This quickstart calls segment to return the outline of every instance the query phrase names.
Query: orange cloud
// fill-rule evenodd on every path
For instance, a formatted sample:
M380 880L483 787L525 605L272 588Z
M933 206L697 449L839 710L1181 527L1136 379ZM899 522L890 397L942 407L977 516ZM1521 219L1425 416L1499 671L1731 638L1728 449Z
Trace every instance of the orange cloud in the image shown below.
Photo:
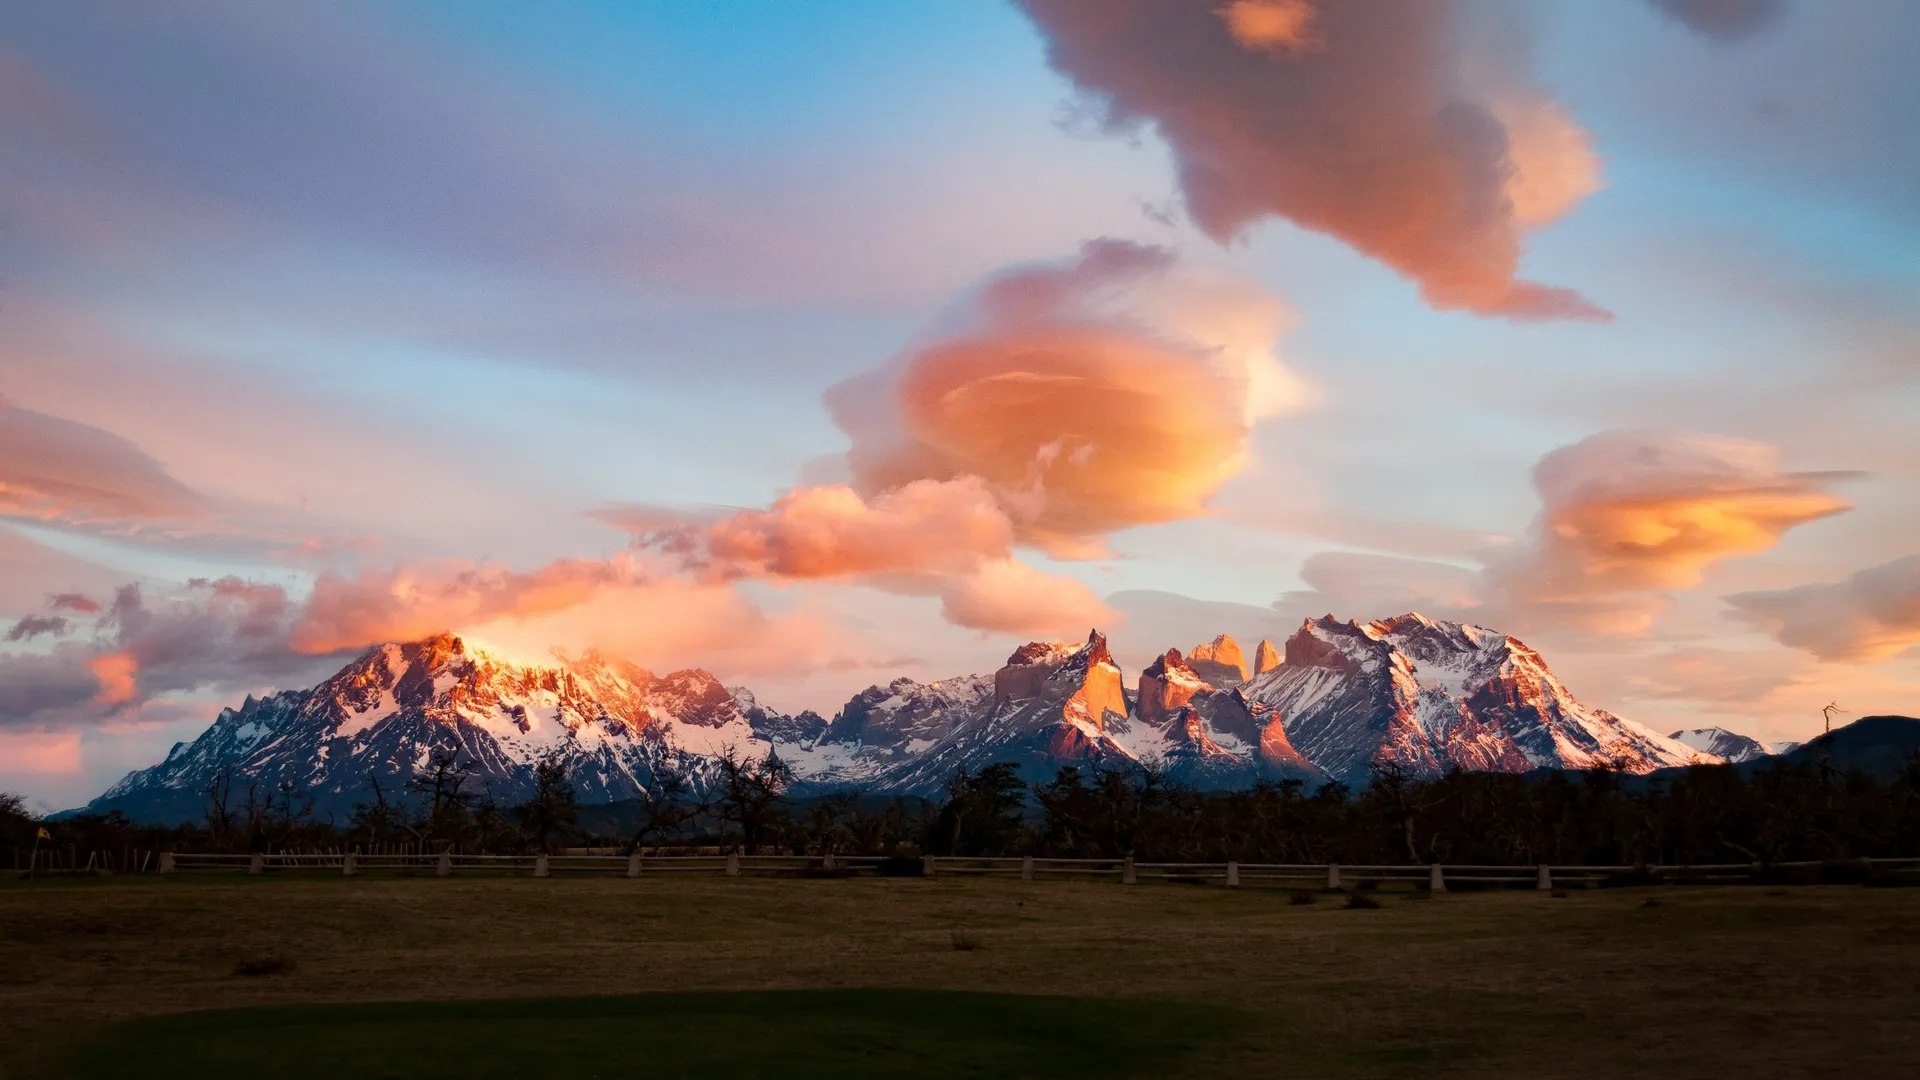
M1597 183L1597 170L1583 132L1538 90L1517 83L1477 96L1470 86L1478 61L1465 53L1459 8L1443 0L1394 0L1320 5L1242 0L1219 10L1185 0L1018 0L1049 40L1049 63L1102 105L1108 125L1117 130L1150 123L1172 146L1189 215L1208 234L1224 244L1268 215L1338 238L1418 282L1425 300L1436 307L1523 318L1603 318L1607 315L1575 292L1516 279L1524 230L1561 214Z
M98 682L99 690L95 700L99 705L114 706L131 702L137 695L137 682L140 666L137 658L129 652L122 651L93 656L86 661L86 666Z
M1232 37L1244 47L1295 53L1316 47L1321 43L1315 32L1316 9L1306 0L1235 0L1215 12L1226 24Z
M1054 634L1111 624L1117 617L1085 584L1073 579L1044 573L1018 560L1006 559L985 563L947 588L942 597L943 614L950 622L970 628L1030 635Z
M770 576L800 578L826 578L886 573L964 573L983 560L1007 556L1014 538L1011 523L981 479L966 477L949 481L918 480L866 499L845 484L794 489L778 499L769 510L745 510L707 527L703 538L707 559L726 576Z
M837 422L853 441L848 456L858 490L872 498L922 480L982 482L1013 523L1016 539L1067 557L1097 554L1108 531L1202 514L1208 497L1244 466L1251 423L1301 406L1307 393L1274 359L1271 348L1290 318L1283 307L1250 284L1181 267L1163 250L1103 239L1089 243L1073 262L1012 271L988 282L965 312L960 326L911 351L890 367L837 385L826 397Z
M1599 434L1544 456L1533 472L1543 505L1532 544L1489 571L1494 589L1504 600L1605 633L1643 632L1662 602L1645 594L1693 588L1711 563L1769 550L1789 528L1848 510L1848 504L1826 490L1846 474L1783 472L1777 449L1757 442L1699 434L1620 431Z
M641 544L679 555L684 566L711 581L757 578L792 580L850 579L910 596L941 592L947 620L969 628L1029 632L1079 628L1107 611L1084 585L1070 579L1049 576L1011 558L1014 526L981 479L969 476L947 481L917 480L867 499L843 484L800 488L783 495L768 510L748 509L706 524L676 521L658 514L607 512L602 519L636 529Z
M390 571L368 572L353 577L322 575L291 635L292 648L303 653L326 653L381 642L414 640L444 631L548 614L582 605L609 588L643 585L648 579L633 558L618 556L609 560L566 559L532 571L513 571L505 567L448 561L411 564Z
M880 653L875 643L855 640L835 623L797 611L771 617L727 581L648 569L634 555L622 554L607 560L566 559L527 572L458 562L423 562L351 577L323 576L291 633L292 647L308 654L348 650L382 642L415 640L443 632L457 632L523 661L542 662L556 649L604 651L653 666L697 665L731 674L786 674L819 666L856 664Z
M1920 644L1920 556L1910 556L1854 573L1842 581L1810 584L1784 590L1739 593L1726 598L1740 616L1770 633L1781 644L1799 648L1827 661L1885 662Z

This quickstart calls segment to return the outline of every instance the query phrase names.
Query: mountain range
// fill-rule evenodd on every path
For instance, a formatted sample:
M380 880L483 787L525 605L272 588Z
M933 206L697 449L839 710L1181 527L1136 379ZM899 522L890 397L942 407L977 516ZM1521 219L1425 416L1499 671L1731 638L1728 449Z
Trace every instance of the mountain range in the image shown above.
M1575 700L1535 651L1508 634L1411 613L1380 621L1307 620L1280 648L1262 640L1250 662L1231 636L1159 655L1130 684L1097 629L1082 643L1037 642L1020 646L999 670L924 683L904 678L857 693L830 719L813 712L782 714L697 668L659 676L626 661L593 653L540 665L513 664L452 634L373 647L317 686L248 699L153 767L131 773L86 807L89 812L120 810L139 820L184 821L202 816L210 784L299 789L321 815L340 819L379 790L390 800L437 754L457 753L473 767L473 781L505 803L526 797L536 763L558 758L585 803L615 802L644 795L664 767L708 777L719 754L776 755L793 769L798 794L852 789L914 795L937 795L957 770L1013 761L1027 780L1048 778L1063 765L1158 763L1175 779L1208 789L1241 788L1263 779L1364 784L1378 767L1429 777L1453 768L1515 772L1606 767L1633 773L1736 758L1746 747L1689 731L1666 736Z

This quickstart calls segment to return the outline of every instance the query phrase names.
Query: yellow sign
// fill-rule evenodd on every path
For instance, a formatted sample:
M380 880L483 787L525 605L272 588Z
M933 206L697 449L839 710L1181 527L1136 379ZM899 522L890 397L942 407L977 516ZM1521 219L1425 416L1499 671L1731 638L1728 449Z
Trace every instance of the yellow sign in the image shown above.
M51 834L43 827L39 827L37 831L36 839L41 840L52 840Z

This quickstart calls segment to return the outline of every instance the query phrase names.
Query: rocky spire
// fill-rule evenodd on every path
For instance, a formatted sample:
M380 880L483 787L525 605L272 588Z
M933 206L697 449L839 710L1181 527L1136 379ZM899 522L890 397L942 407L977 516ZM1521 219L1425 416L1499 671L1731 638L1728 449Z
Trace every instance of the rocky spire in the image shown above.
M1210 687L1183 659L1179 650L1172 648L1143 670L1138 682L1137 714L1141 720L1156 726L1164 726L1173 714L1199 694L1207 692Z
M1218 688L1229 688L1245 681L1249 677L1241 647L1230 635L1222 634L1209 643L1195 646L1187 655L1188 665L1210 684Z
M1270 640L1262 639L1257 647L1253 674L1262 674L1279 666L1282 662L1280 654Z

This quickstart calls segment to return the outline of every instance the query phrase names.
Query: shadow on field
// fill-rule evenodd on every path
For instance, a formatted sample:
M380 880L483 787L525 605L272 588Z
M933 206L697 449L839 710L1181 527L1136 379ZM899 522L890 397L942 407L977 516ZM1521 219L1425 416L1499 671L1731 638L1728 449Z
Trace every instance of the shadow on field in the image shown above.
M144 1018L112 1026L65 1064L73 1077L144 1078L266 1074L284 1078L613 1076L814 1077L1114 1077L1176 1074L1181 1061L1204 1049L1220 1050L1247 1021L1230 1011L1167 1002L895 989L728 992L251 1008Z

